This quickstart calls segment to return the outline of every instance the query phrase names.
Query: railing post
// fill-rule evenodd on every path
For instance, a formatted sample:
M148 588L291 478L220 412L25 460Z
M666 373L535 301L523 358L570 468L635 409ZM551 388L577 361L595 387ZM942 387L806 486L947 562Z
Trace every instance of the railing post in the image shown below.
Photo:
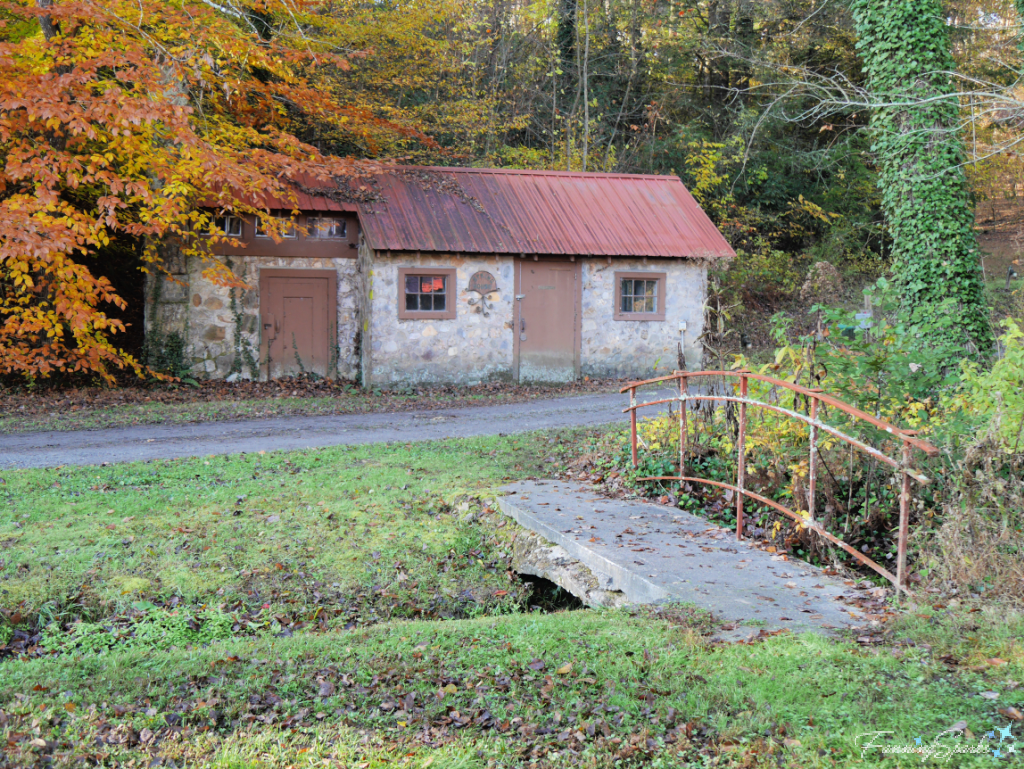
M809 461L808 515L812 522L815 517L815 503L818 450L817 443L818 431L816 426L818 406L818 399L812 395L810 401L810 417L811 421L809 439L810 444Z
M631 451L632 465L634 470L638 468L637 433L637 416L636 387L630 387L630 402L631 410L630 414L631 426Z
M678 381L680 397L679 428L679 438L680 442L679 455L680 459L679 468L679 475L681 479L685 474L685 464L687 444L687 431L688 427L687 412L688 401L685 399L688 392L688 385L686 373L681 371L674 372L680 377Z
M742 402L739 405L739 421L737 445L738 452L737 475L737 494L736 505L737 527L737 540L742 539L743 533L745 465L746 403ZM748 378L741 371L740 382L740 397L746 400L748 393Z
M897 587L906 589L906 558L909 527L910 487L910 477L907 471L910 466L912 450L910 444L904 440L903 445L901 470L902 476L902 485L900 497L900 515L898 541L897 568Z

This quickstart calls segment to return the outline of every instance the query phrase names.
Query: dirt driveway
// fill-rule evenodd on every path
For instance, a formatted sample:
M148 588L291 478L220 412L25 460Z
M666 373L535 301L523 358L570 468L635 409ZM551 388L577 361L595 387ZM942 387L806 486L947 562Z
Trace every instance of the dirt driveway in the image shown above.
M385 442L406 442L523 432L554 428L592 426L627 422L621 409L628 404L625 396L616 393L538 400L525 403L388 414L361 414L156 426L144 426L72 432L64 431L0 435L0 468L50 467L60 465L83 465L233 453L302 449L325 446ZM644 394L649 400L657 399L654 392Z

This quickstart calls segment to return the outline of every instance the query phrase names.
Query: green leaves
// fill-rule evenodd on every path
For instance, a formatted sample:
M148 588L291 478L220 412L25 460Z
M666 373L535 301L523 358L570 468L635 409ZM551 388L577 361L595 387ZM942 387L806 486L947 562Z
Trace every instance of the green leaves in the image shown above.
M959 104L948 73L956 69L950 51L945 15L938 0L893 0L883 3L870 0L856 0L850 5L860 38L858 47L876 108L871 120L880 164L879 188L892 240L895 282L901 307L901 319L927 344L946 351L948 364L971 353L985 353L992 345L992 336L984 303L977 244L973 228L974 217L961 164L963 149L957 132Z

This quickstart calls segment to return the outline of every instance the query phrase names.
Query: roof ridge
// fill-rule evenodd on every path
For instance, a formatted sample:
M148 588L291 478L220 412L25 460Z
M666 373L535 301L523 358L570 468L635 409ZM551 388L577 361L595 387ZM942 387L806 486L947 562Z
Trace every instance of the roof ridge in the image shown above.
M682 182L678 175L658 174L633 174L617 172L592 172L530 169L455 167L398 165L389 167L406 171L428 171L446 173L504 174L521 176L530 175L537 175L557 177L612 178L620 178L637 180L644 179Z

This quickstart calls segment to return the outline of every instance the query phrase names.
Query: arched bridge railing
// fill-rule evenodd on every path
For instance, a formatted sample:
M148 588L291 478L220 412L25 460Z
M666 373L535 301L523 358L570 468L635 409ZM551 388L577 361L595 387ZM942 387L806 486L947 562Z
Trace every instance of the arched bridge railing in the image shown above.
M630 393L630 406L622 411L630 413L632 466L638 468L637 410L641 408L668 403L679 403L680 467L679 476L654 476L638 480L662 480L705 484L732 490L736 495L737 539L743 539L744 499L748 498L769 506L811 529L890 581L898 588L906 590L906 554L909 529L910 479L926 485L931 480L911 466L913 450L918 449L930 457L938 454L937 447L915 437L915 431L898 428L817 389L813 389L747 371L710 371L690 372L676 371L672 375L631 383L619 391ZM826 530L814 517L818 456L818 431L825 432L898 471L902 475L896 575ZM745 447L748 405L770 410L809 424L809 466L806 516L745 488ZM737 471L735 485L686 475L688 403L701 401L729 402L738 404ZM820 420L818 407L823 404L880 429L903 444L900 458L894 458ZM787 409L776 403L765 403L748 398L749 380L756 380L803 396L808 402L808 413ZM738 380L733 394L690 394L687 387L691 381L709 377ZM679 395L641 403L636 402L638 387L676 381Z

